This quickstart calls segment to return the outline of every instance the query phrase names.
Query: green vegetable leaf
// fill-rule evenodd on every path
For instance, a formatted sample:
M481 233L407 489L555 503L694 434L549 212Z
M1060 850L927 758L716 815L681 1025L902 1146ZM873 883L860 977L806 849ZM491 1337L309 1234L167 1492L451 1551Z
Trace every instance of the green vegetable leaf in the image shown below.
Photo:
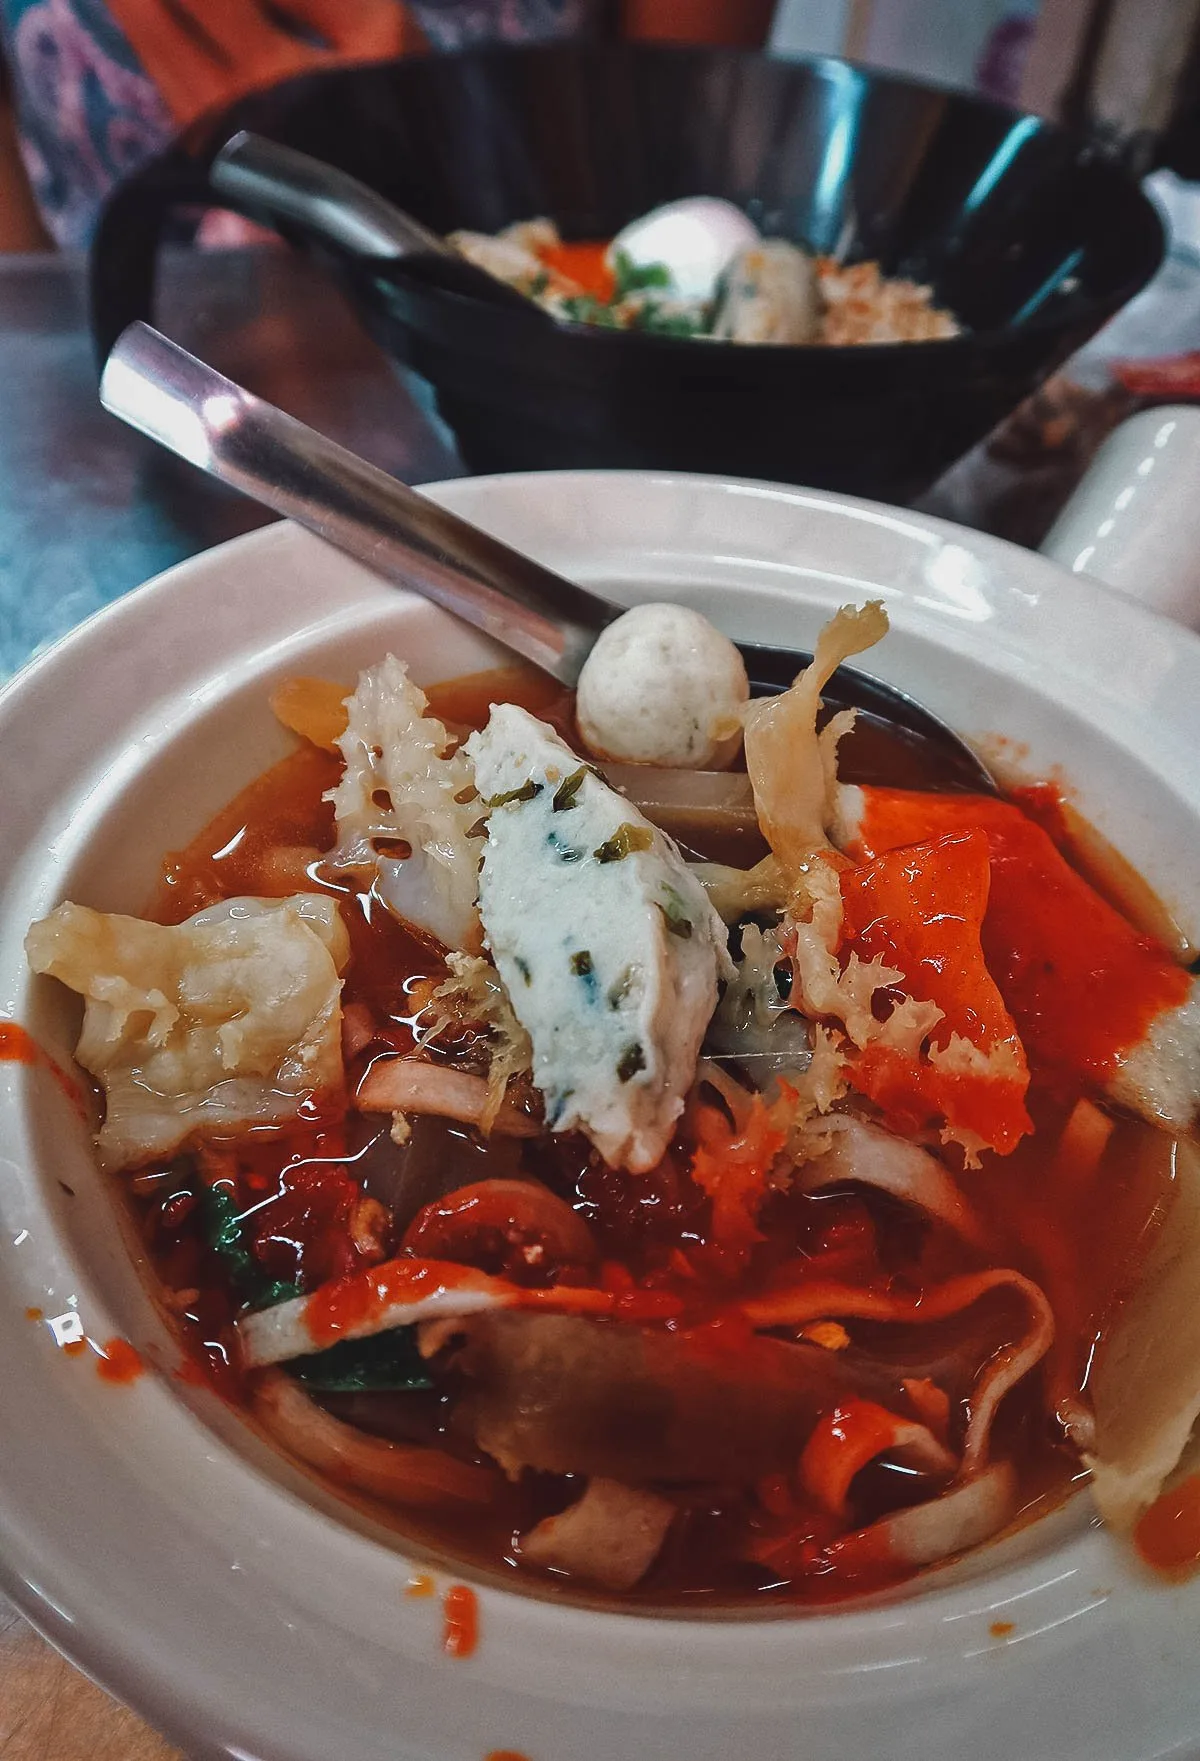
M707 325L703 318L685 311L670 311L653 302L647 302L633 318L631 328L652 334L682 338L692 338L706 333Z
M624 1084L645 1067L645 1057L642 1045L635 1041L627 1047L617 1065L617 1073L619 1081Z
M554 794L552 802L552 811L559 812L571 810L576 806L576 795L590 769L588 766L581 766L564 779Z
M665 901L656 901L658 908L663 915L668 933L685 941L692 937L694 926L681 901L673 892L668 891Z
M533 799L542 792L543 785L530 778L520 787L501 793L486 800L485 804L490 810L512 803L525 802Z
M635 976L633 967L626 967L615 982L611 986L607 994L607 1000L610 1010L617 1011L633 992Z
M203 1186L198 1197L204 1239L223 1264L230 1285L247 1307L256 1309L268 1307L301 1295L300 1286L292 1281L269 1279L246 1245L243 1220L238 1213L234 1197L227 1185Z
M359 1340L342 1340L323 1351L292 1360L287 1367L308 1389L321 1392L411 1391L432 1387L432 1379L418 1348L415 1326L407 1326Z
M613 836L600 845L593 853L598 862L605 864L622 860L633 853L650 849L653 843L653 833L651 828L624 822L617 829Z
M614 301L619 301L634 292L655 288L668 289L673 283L669 267L664 263L640 265L634 263L626 252L616 252L613 266L615 283Z
M249 1286L259 1283L262 1278L261 1271L245 1244L242 1224L232 1192L225 1185L215 1185L202 1188L199 1199L204 1239L221 1260L231 1283L243 1294L247 1294Z
M561 303L561 311L570 321L612 329L618 328L618 322L610 305L589 294L565 297Z

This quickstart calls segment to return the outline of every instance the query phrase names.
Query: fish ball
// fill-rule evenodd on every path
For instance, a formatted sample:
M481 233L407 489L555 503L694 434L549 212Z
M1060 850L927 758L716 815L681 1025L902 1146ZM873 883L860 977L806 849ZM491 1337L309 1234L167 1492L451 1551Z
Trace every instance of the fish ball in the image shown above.
M631 608L603 631L587 659L578 683L577 718L584 740L595 755L617 761L693 769L723 768L733 762L741 743L741 710L750 695L747 674L737 647L698 612L677 605L652 603Z

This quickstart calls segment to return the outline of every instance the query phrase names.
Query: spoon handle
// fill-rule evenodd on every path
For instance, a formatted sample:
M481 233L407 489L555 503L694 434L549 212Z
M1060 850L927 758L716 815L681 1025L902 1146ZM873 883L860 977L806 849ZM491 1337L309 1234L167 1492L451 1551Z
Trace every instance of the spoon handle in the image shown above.
M214 157L209 174L212 189L239 207L264 210L271 219L292 223L307 233L336 244L353 256L397 261L411 255L453 255L446 241L395 207L379 193L348 174L309 155L243 130L229 140Z
M409 284L468 297L520 312L525 322L545 327L556 320L516 288L467 260L444 239L401 210L369 186L320 159L242 130L216 154L209 171L209 189L241 212L286 233L297 232L308 242L330 247L353 262L366 265L377 282L398 271Z
M109 356L99 392L104 408L197 467L325 539L395 585L417 591L572 687L600 630L620 613L618 608L515 551L210 368L140 321L123 332Z

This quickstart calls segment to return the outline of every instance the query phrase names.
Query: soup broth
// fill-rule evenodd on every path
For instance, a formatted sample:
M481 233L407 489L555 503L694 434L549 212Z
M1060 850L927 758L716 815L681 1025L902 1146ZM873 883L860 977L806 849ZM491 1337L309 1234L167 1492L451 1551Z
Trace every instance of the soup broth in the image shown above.
M202 1152L142 1168L131 1182L138 1227L193 1369L233 1403L251 1405L259 1372L242 1368L234 1326L247 1301L316 1290L355 1271L357 1247L372 1236L385 1260L412 1248L537 1290L576 1276L535 1227L484 1217L465 1227L452 1196L483 1181L534 1181L580 1219L596 1248L599 1287L675 1304L663 1338L687 1336L689 1376L702 1356L723 1393L687 1413L688 1444L713 1465L686 1483L648 1476L677 1512L662 1548L627 1598L642 1606L702 1607L768 1601L819 1603L896 1581L915 1567L878 1549L839 1549L839 1540L930 1498L954 1476L939 1462L876 1457L851 1478L838 1511L779 1467L732 1481L714 1436L752 1406L785 1400L757 1332L730 1315L731 1303L795 1270L912 1304L912 1325L861 1317L766 1330L769 1343L817 1354L857 1401L905 1387L910 1413L924 1415L929 1435L959 1447L979 1378L1011 1330L1012 1289L1001 1288L933 1323L919 1315L922 1294L1003 1266L1038 1285L1054 1314L1054 1344L999 1403L990 1454L1013 1465L1018 1483L1010 1522L1029 1520L1065 1497L1082 1475L1070 1414L1086 1396L1091 1357L1170 1199L1171 1138L1132 1116L1091 1106L1035 1065L1027 1101L1034 1129L1008 1157L985 1151L973 1171L943 1158L945 1182L967 1200L978 1225L965 1234L887 1191L839 1180L817 1191L782 1183L764 1197L752 1243L732 1259L714 1232L714 1198L693 1176L699 1128L690 1108L657 1166L637 1175L610 1167L581 1132L496 1137L447 1118L415 1117L405 1142L394 1142L386 1119L313 1101L296 1121L209 1139ZM432 992L450 976L443 949L400 924L373 889L330 863L336 828L328 799L342 768L335 754L303 744L224 808L187 849L168 857L150 915L172 925L223 899L319 892L334 898L351 941L341 1001L347 1023L347 1093L354 1095L372 1064L413 1053ZM404 1531L483 1568L529 1572L517 1539L577 1501L587 1475L534 1468L509 1476L480 1447L460 1411L475 1398L454 1351L410 1355L408 1387L312 1386L319 1407L368 1437L435 1448L480 1470L481 1496L388 1515ZM483 726L490 701L523 702L572 737L571 699L517 669L431 691L431 710L458 729ZM859 741L856 779L936 790L940 778L877 726ZM428 1045L425 1057L468 1070L480 1067L468 1028L457 1038ZM697 833L686 840L703 858L729 858L729 840ZM596 1591L560 1568L536 1579L542 1589ZM629 1389L634 1406L660 1373L644 1369ZM621 1424L659 1423L632 1410Z

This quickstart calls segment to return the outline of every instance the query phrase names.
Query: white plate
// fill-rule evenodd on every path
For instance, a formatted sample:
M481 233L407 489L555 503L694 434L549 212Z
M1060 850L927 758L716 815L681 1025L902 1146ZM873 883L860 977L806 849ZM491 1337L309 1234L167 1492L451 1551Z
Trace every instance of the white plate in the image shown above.
M1200 1753L1200 1588L1152 1585L1093 1523L1087 1498L898 1598L813 1616L694 1620L603 1614L480 1585L481 1645L469 1662L442 1655L439 1602L405 1597L410 1562L402 1548L255 1444L234 1414L169 1375L174 1351L146 1299L77 1119L44 1072L0 1064L0 1556L5 1587L57 1645L196 1756L264 1757L276 1761L481 1761L493 1750L517 1750L535 1761L856 1761L878 1755L893 1761L1132 1761ZM870 664L972 736L1009 735L1033 771L1062 767L1085 808L1200 931L1200 640L1013 547L906 513L786 488L619 474L559 474L451 483L435 497L562 571L621 598L678 596L740 636L807 645L830 607L882 593L895 631ZM6 796L0 857L0 1008L69 1056L70 1007L54 986L29 982L20 947L26 925L67 895L102 909L141 909L161 857L287 747L266 706L270 683L294 671L345 676L391 647L428 680L488 665L495 650L433 609L395 593L300 531L278 526L184 564L89 622L22 674L0 698ZM163 1368L122 1389L101 1382L90 1353L70 1358L29 1308L52 1318L77 1311L90 1338L129 1337ZM436 1567L440 1588L461 1575Z

